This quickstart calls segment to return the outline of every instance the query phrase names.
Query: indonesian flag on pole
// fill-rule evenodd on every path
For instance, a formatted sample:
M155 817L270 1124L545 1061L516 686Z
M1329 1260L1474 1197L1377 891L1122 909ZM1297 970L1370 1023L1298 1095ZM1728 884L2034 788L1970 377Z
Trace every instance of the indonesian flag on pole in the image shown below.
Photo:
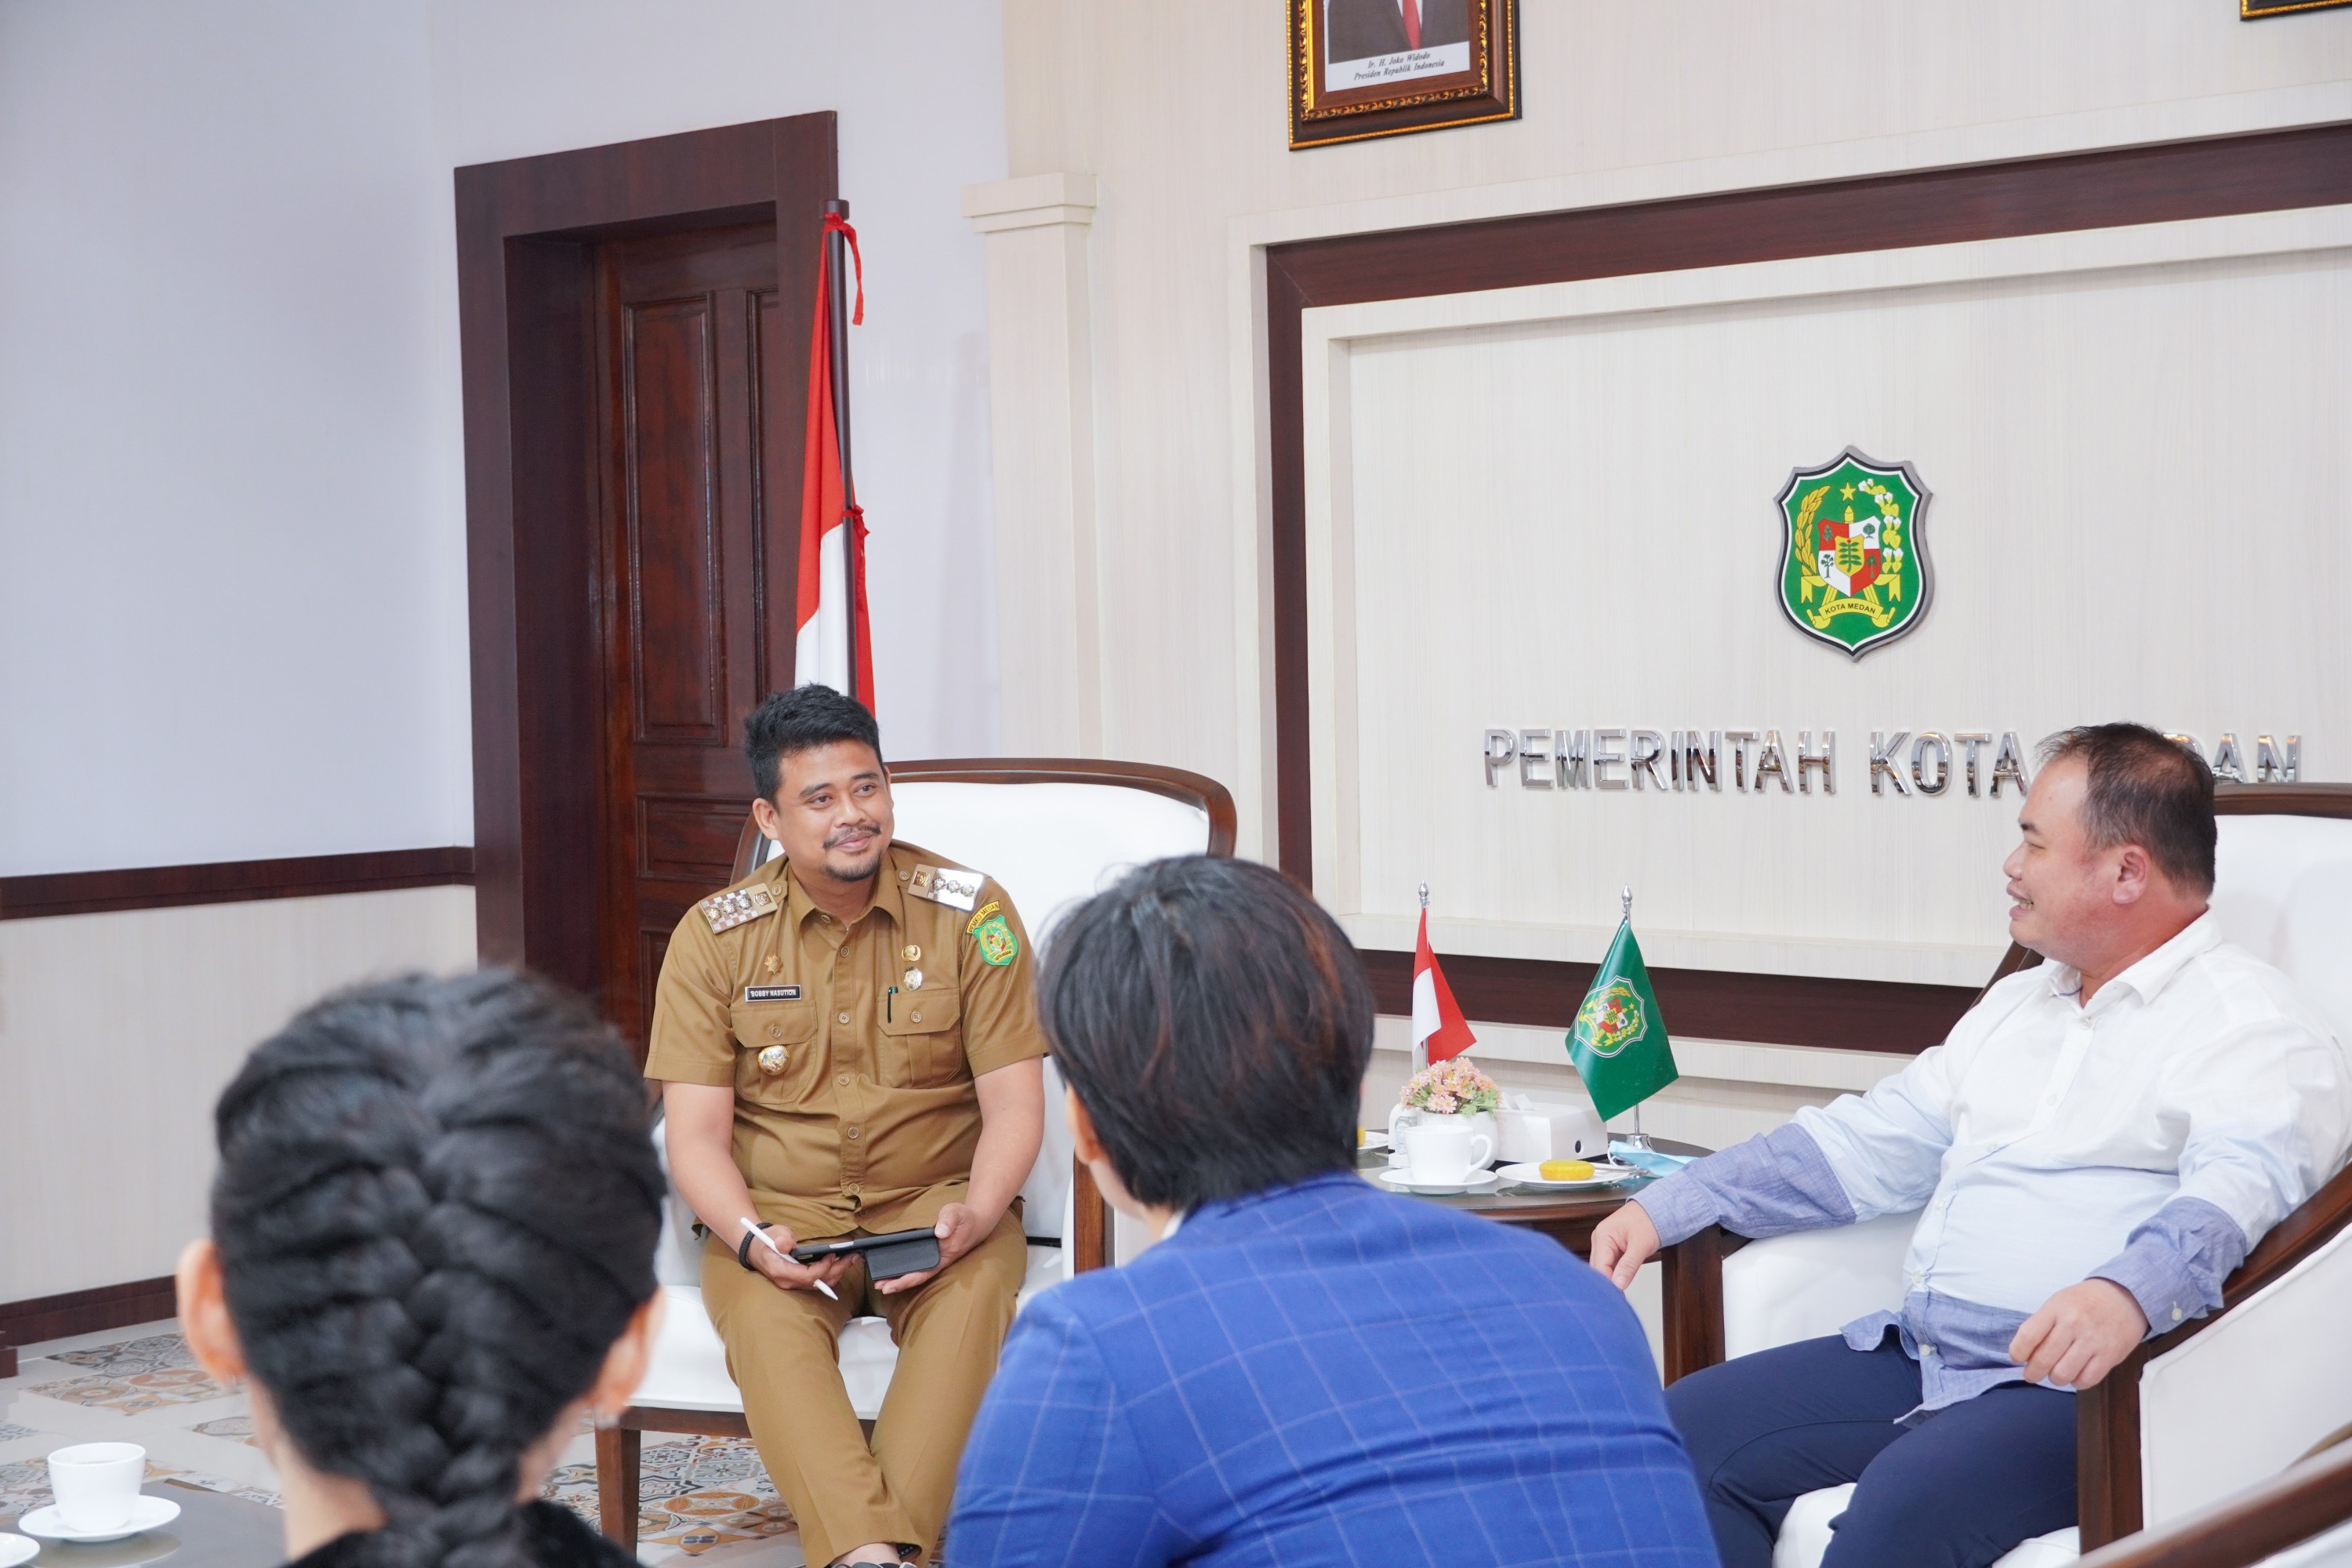
M1426 908L1421 915L1412 983L1412 1032L1415 1052L1428 1065L1456 1058L1475 1044L1475 1038L1465 1021L1437 962L1429 940Z
M870 633L866 606L864 517L856 500L835 402L835 363L846 347L834 341L833 268L821 262L812 342L796 595L795 680L801 684L822 683L855 697L870 710L875 706ZM855 230L838 215L827 214L821 244L829 254L833 232L842 233L851 256L856 256ZM856 321L862 322L862 261L859 258Z

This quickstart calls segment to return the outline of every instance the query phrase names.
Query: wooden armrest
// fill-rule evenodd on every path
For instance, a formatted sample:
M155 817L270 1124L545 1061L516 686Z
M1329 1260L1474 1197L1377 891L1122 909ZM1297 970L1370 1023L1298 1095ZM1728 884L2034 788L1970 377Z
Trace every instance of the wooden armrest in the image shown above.
M2265 1481L2164 1527L2107 1545L2082 1558L2078 1568L2247 1568L2352 1518L2352 1443L2340 1443Z

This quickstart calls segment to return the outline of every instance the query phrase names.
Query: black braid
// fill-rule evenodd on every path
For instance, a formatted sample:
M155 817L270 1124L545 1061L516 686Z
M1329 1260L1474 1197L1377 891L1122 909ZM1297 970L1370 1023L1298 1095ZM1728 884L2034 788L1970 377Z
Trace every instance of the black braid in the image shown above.
M632 1311L657 1289L653 1268L665 1184L648 1139L646 1097L627 1051L586 1009L540 983L492 970L455 980L413 976L350 990L315 1005L256 1049L215 1110L220 1161L211 1206L228 1305L255 1378L268 1391L290 1439L315 1468L366 1481L390 1522L366 1539L368 1563L388 1568L514 1568L527 1562L516 1500L520 1458L588 1388Z

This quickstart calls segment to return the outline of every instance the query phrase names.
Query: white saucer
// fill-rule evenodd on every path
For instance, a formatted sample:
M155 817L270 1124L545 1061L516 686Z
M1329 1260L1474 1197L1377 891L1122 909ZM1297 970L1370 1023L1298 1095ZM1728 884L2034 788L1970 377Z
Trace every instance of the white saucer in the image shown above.
M1406 1191L1424 1195L1453 1195L1488 1190L1499 1184L1501 1179L1495 1171L1474 1172L1464 1183L1447 1184L1419 1184L1410 1181L1402 1171L1386 1170L1374 1173L1379 1180L1393 1189Z
M1555 1181L1540 1176L1540 1162L1503 1165L1496 1173L1502 1180L1517 1184L1556 1190L1569 1190L1614 1185L1649 1173L1637 1167L1594 1161L1595 1173L1591 1178L1570 1181Z
M111 1542L164 1526L178 1517L182 1510L176 1502L142 1494L136 1500L128 1520L121 1526L110 1530L87 1531L74 1530L64 1523L54 1504L28 1512L18 1521L18 1526L26 1534L46 1540L87 1543Z
M0 1568L14 1568L33 1559L40 1550L38 1542L23 1535L0 1532Z

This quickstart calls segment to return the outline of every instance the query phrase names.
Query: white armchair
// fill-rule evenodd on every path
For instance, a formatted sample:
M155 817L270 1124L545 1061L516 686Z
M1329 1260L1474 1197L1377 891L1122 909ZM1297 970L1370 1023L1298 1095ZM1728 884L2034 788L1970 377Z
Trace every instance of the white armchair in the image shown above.
M2352 1171L2344 1172L2274 1228L2227 1284L2223 1310L2150 1342L2078 1403L2079 1528L2034 1539L2002 1558L1996 1568L2048 1568L2142 1529L2181 1518L2280 1474L2352 1423L2352 1344L2342 1330L2352 1285ZM2339 1039L2352 1043L2352 784L2222 786L2217 794L2220 836L2213 910L2227 938L2290 973L2334 1022ZM1899 1306L1912 1215L1897 1215L1836 1231L1809 1233L1741 1244L1721 1264L1725 1355L1737 1355L1830 1332L1856 1316ZM1793 1504L1775 1549L1774 1568L1815 1568L1852 1487L1811 1492ZM1995 978L2035 961L2013 948Z
M1235 817L1228 792L1202 775L1143 764L1059 760L954 760L896 763L891 769L898 837L992 875L1010 896L1042 953L1063 913L1129 866L1178 854L1231 854ZM641 1436L646 1430L748 1436L740 1392L727 1372L723 1347L703 1308L692 1214L674 1192L668 1200L656 1268L667 1308L647 1374L618 1425L597 1434L601 1525L609 1537L634 1548L638 1523ZM1058 1071L1047 1058L1045 1142L1022 1194L1030 1263L1020 1302L1073 1273L1105 1265L1112 1249L1106 1206L1073 1153ZM864 1317L846 1324L840 1342L841 1368L855 1410L867 1423L878 1415L898 1354L883 1319ZM735 862L737 877L748 874L777 851L747 819Z

